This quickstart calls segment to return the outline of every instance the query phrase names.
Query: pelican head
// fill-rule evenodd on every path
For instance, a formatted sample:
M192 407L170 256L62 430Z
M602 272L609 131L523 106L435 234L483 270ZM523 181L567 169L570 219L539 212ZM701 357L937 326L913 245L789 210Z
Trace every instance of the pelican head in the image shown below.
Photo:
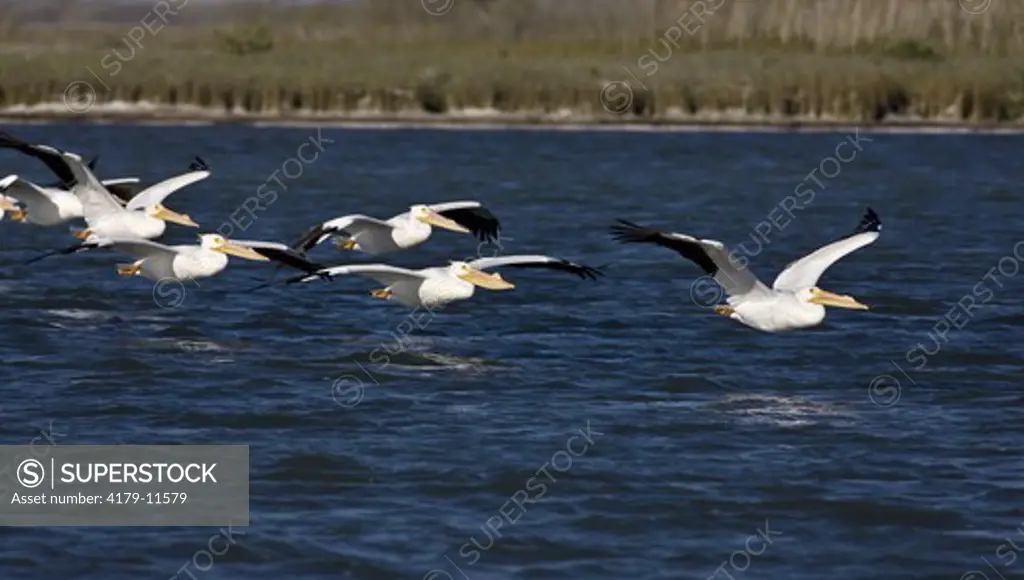
M410 207L410 214L412 218L426 224L462 233L471 233L468 229L459 224L455 221L445 217L426 205L414 205Z
M199 237L201 247L208 250L255 261L269 261L269 259L261 254L247 247L234 243L218 234L200 234Z
M193 221L188 215L180 214L170 210L161 204L156 204L146 208L146 214L150 217L161 220L175 223L186 226L198 228L200 225Z
M827 306L850 309L865 310L869 310L868 306L859 302L851 296L845 295L839 295L816 287L812 287L807 289L799 291L796 296L803 302Z
M456 261L451 263L448 269L451 275L459 279L480 287L492 290L505 290L514 288L514 285L504 280L499 273L490 274L474 268L465 262L460 261Z

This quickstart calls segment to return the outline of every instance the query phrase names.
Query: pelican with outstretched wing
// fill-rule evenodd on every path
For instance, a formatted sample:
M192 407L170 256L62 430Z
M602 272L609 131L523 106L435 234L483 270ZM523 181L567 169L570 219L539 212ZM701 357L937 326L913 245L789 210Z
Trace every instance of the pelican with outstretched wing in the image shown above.
M787 266L777 277L770 289L744 266L738 265L730 256L723 243L717 240L699 239L685 234L661 232L623 220L611 227L612 237L624 243L651 243L674 250L687 259L694 262L718 283L728 296L727 304L714 307L716 312L753 328L767 332L779 332L816 326L825 319L825 306L862 310L870 308L851 297L826 291L817 286L818 280L831 265L843 257L877 240L882 226L879 216L869 207L853 234L825 246Z
M77 184L71 190L81 202L87 227L75 233L75 237L83 242L69 247L44 253L29 260L25 264L30 264L51 256L60 254L67 255L91 249L91 245L86 242L95 238L102 239L136 238L141 239L154 239L163 235L168 221L192 227L200 227L188 215L180 214L163 207L162 200L184 186L208 178L210 171L193 167L193 171L164 180L141 191L122 206L96 179L90 170L81 162L81 158L71 153L59 152L65 158L75 175Z
M81 201L69 190L77 184L74 174L64 159L50 148L29 143L16 139L8 133L0 131L0 148L11 149L40 161L58 178L57 182L41 185L10 175L0 181L0 218L6 212L12 220L45 226L56 225L84 217ZM124 202L141 189L140 179L133 177L102 180L102 185ZM98 157L88 163L88 169L95 170Z
M136 238L122 239L110 239L94 238L85 243L90 247L108 249L137 259L134 263L117 265L117 273L122 276L140 276L157 281L167 279L183 281L212 277L223 271L228 266L228 257L232 256L257 261L274 261L310 273L324 269L323 265L308 260L285 244L260 241L229 240L218 234L201 234L199 245L178 245L170 246L151 241Z
M37 185L16 175L10 175L0 180L0 212L8 212L12 220L40 226L53 226L84 218L84 212L81 201L70 191L57 187ZM120 203L125 203L141 190L139 178L115 178L101 181L101 184L111 193L117 197Z
M132 238L153 239L163 235L168 221L191 227L200 227L188 216L174 212L163 206L164 199L185 186L207 178L210 174L209 170L193 171L167 179L151 186L138 193L123 206L102 186L91 171L81 162L81 158L72 153L60 152L75 175L77 183L71 190L81 200L87 228L75 235L83 241L93 235L103 238Z
M476 286L491 290L506 290L514 288L514 284L507 281L498 273L487 273L488 269L507 267L552 269L574 274L584 279L594 279L603 274L597 269L558 258L540 255L518 255L502 257L483 258L467 262L454 260L448 266L413 270L381 264L343 265L323 269L287 280L287 283L303 283L323 279L330 280L337 276L356 275L368 277L386 286L382 289L375 290L370 294L377 298L396 301L410 307L425 306L429 308L442 307L452 302L466 300L472 297Z
M431 235L433 226L461 233L471 233L484 242L497 238L500 230L500 221L477 201L457 201L428 205L412 205L408 211L386 220L382 220L360 214L346 215L319 224L308 230L294 247L305 252L331 237L335 238L340 248L360 251L374 255L382 255L406 249L425 242Z
M97 159L86 165L78 155L61 151L48 145L31 144L17 139L4 132L0 132L0 148L12 149L41 161L58 177L61 186L67 186L69 190L36 185L15 175L9 176L0 181L0 192L5 196L0 202L0 210L11 212L12 219L43 225L54 225L85 217L91 231L94 227L91 221L104 221L103 231L96 231L105 237L131 236L154 239L162 235L167 221L198 227L188 216L175 213L162 206L163 199L183 187L207 178L211 174L205 164L198 156L189 168L189 172L165 180L139 191L137 178L123 178L100 182L92 171ZM85 240L91 232L79 232L78 238ZM113 214L119 218L110 219Z

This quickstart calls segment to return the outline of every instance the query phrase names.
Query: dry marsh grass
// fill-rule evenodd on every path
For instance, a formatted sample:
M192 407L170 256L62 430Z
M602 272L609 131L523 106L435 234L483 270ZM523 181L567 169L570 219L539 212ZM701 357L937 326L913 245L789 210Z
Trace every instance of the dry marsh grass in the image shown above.
M151 102L280 115L307 112L344 115L359 111L444 113L466 108L608 116L599 97L607 81L628 81L634 95L627 111L641 117L736 115L777 119L798 118L879 121L896 116L955 122L1018 122L1024 119L1024 1L995 0L980 14L968 14L956 0L703 0L704 13L695 17L698 0L455 0L451 11L438 17L427 14L418 0L364 0L342 4L281 8L271 3L206 8L189 4L160 24L146 4L121 9L120 16L138 15L127 24L84 23L78 18L45 25L18 20L27 17L8 13L0 23L0 107L59 102L69 82L90 82L101 101ZM132 41L141 21L158 29Z

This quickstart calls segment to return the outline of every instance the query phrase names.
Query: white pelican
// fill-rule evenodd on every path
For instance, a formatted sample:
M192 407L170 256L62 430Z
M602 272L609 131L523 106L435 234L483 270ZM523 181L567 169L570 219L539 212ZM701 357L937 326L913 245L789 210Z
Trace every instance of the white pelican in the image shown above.
M284 244L256 241L229 240L217 234L200 234L200 245L178 245L170 246L142 239L108 239L94 238L85 243L90 247L105 248L137 259L134 263L118 265L117 273L122 276L140 276L156 281L167 279L183 281L212 277L227 268L229 255L256 261L275 261L310 273L322 270L324 266L307 260L297 252Z
M472 233L483 241L494 239L499 235L500 224L497 218L477 201L458 201L429 205L412 205L408 211L386 220L382 220L359 214L347 215L327 221L308 230L295 245L296 249L306 252L330 237L336 237L339 248L356 250L375 255L382 255L406 249L424 242L430 237L434 226L462 233Z
M0 180L0 212L10 212L11 220L42 226L53 226L85 217L81 201L71 191L51 186L39 186L16 175L10 175ZM118 178L105 180L100 183L115 196L119 203L125 203L140 191L139 178Z
M87 229L76 234L78 238L84 240L94 235L104 239L132 237L151 239L161 236L164 232L168 221L191 227L200 227L188 216L174 212L161 205L164 199L182 187L206 178L210 175L210 171L194 171L167 179L145 189L130 200L122 207L117 201L100 183L76 154L61 152L61 156L67 161L78 182L72 190L82 202Z
M877 214L869 207L857 228L851 235L825 246L787 266L774 281L771 290L758 280L747 268L733 262L722 241L702 239L679 233L665 233L623 220L611 228L614 237L624 243L652 243L675 250L685 258L694 262L718 283L728 296L727 305L716 305L715 312L761 331L776 332L812 327L821 323L825 317L825 306L864 310L869 307L848 296L835 294L816 287L818 280L828 267L846 255L875 241L879 236L882 224Z
M319 270L310 274L289 279L287 283L308 282L320 279L329 280L338 275L358 275L371 278L387 287L371 292L374 297L386 300L393 299L407 306L436 308L452 302L472 298L476 286L492 290L507 290L515 287L497 273L486 273L486 269L502 267L534 267L560 270L574 274L584 279L595 279L602 274L598 269L557 258L540 255L518 255L479 259L468 262L454 261L447 266L413 270L378 264L336 266Z
M26 180L19 179L17 175L10 175L0 180L0 220L9 212L12 220L44 226L51 226L84 217L81 202L69 189L75 185L74 176L62 159L57 160L44 155L37 155L29 144L12 147L41 159L62 181L44 185L38 185ZM105 179L100 183L117 197L120 203L125 203L141 190L140 179L133 177ZM0 147L5 142L10 145L9 137L0 132ZM98 158L94 158L87 166L94 171ZM5 195L9 190L12 195Z
M65 161L51 150L21 141L4 132L0 132L0 148L12 149L41 161L57 176L58 182L40 185L24 180L19 181L16 175L7 176L0 183L0 191L5 191L13 187L9 195L0 194L0 218L6 211L13 220L46 226L55 225L84 217L81 202L69 191L76 183L75 177ZM124 202L140 191L139 179L132 177L102 180L102 185ZM98 156L88 163L89 170L94 170L98 160Z
M197 158L187 173L173 177L151 186L136 194L124 205L100 182L78 155L61 151L50 146L26 143L15 138L0 131L0 148L9 148L40 160L56 174L63 184L69 184L71 192L81 204L81 217L86 219L88 229L75 235L83 241L94 233L106 238L125 237L156 238L163 234L167 221L198 227L189 217L169 210L161 204L164 198L180 188L208 177L210 173L201 159ZM44 190L36 186L27 186L18 190L18 194L31 200L22 199L16 195L9 195L28 205L35 205L41 221L61 220L61 216L74 214L75 207L63 196L47 196ZM15 208L26 213L21 218L32 218L33 209ZM18 183L27 184L16 177L8 186Z

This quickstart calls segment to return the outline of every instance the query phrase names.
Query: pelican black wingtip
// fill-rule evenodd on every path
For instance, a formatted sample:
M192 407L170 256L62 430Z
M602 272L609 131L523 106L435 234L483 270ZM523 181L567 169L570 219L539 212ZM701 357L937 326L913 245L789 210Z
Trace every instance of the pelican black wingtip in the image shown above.
M209 165L200 157L197 155L189 166L189 171L209 171L210 169Z
M880 218L876 212L868 206L857 228L855 233L878 232L882 229L882 223Z
M645 227L624 219L617 219L615 224L609 225L608 230L614 240L623 243L636 242L644 240L644 234L650 232Z

